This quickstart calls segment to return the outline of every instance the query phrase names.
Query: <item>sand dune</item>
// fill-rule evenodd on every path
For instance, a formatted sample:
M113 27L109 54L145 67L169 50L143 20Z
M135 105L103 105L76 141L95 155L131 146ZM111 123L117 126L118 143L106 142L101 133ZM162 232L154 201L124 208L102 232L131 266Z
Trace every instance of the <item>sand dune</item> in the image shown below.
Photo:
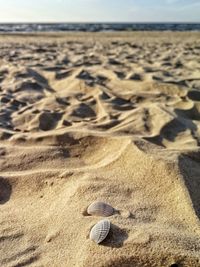
M89 266L110 267L140 266L155 267L185 266L190 267L200 266L200 170L199 166L200 156L199 144L200 138L200 35L196 33L154 33L72 34L64 35L0 36L0 214L0 266L4 267L37 266L70 266L84 267ZM84 211L95 200L103 201L112 205L119 212L108 218L111 222L111 231L108 237L100 246L89 240L90 228L102 218L89 215Z

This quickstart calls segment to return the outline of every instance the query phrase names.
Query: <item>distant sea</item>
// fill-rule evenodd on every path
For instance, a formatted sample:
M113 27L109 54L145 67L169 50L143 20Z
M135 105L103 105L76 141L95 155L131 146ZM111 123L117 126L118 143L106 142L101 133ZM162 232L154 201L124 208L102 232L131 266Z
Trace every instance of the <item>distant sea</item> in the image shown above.
M0 24L0 32L4 33L27 32L57 32L78 31L92 32L109 31L200 31L200 23L18 23L20 24L14 23L16 24Z

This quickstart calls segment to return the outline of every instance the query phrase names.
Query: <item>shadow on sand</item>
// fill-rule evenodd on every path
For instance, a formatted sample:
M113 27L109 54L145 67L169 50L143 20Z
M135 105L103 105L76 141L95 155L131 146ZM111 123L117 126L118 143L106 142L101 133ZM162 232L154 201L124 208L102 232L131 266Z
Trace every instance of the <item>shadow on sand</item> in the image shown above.
M200 167L199 169L200 161L200 151L198 152L191 152L186 155L183 155L179 156L179 168L182 175L184 179L184 181L190 195L196 215L200 220Z

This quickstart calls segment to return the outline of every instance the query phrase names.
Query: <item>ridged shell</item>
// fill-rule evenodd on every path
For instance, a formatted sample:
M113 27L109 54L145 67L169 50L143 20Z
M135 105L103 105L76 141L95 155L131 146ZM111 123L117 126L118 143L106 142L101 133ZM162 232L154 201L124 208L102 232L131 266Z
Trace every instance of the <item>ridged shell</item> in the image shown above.
M87 209L87 213L90 215L101 216L106 217L110 216L114 214L114 208L108 204L103 202L95 202L91 204Z
M105 219L100 221L95 225L94 226L91 230L90 235L90 239L97 243L98 244L102 242L107 236L110 230L110 221Z

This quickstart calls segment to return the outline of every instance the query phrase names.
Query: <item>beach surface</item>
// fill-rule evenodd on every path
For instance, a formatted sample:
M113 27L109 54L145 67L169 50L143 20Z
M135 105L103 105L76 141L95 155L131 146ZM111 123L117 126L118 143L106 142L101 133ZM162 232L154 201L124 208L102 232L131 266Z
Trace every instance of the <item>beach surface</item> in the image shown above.
M141 32L129 33L89 33L5 34L0 36L0 267L6 267L73 267L200 267L200 83L200 33ZM104 217L98 216L90 216L86 211L88 206L95 201L102 201L111 205L117 211L108 218L111 223L111 229L107 238L99 245L89 239L90 229Z

